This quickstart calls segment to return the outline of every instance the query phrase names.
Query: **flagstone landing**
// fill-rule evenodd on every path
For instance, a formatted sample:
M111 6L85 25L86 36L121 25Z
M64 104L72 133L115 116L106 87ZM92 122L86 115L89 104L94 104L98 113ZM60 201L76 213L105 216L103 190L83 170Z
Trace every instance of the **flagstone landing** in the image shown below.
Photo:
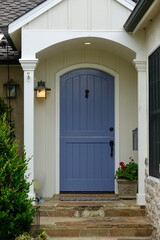
M145 216L145 206L137 206L134 200L103 201L91 202L93 201L67 202L59 201L59 197L55 197L51 199L45 199L46 201L41 205L40 210L41 215L40 222L41 227L44 228L51 240L57 239L58 240L68 239L75 240L75 239L80 240L126 240L150 240L152 233L153 229L150 223Z

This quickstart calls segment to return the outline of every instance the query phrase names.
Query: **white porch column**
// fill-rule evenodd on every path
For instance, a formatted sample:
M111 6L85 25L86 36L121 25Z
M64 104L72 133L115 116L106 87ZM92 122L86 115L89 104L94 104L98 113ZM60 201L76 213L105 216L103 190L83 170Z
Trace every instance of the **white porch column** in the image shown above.
M145 183L144 185L145 177L145 159L147 155L147 82L146 65L146 61L141 61L136 59L133 61L137 70L138 76L138 168L139 166L138 175L138 185L137 204L140 205L145 205Z
M34 72L38 59L20 59L19 61L24 71L24 143L26 151L26 157L32 159L29 161L28 170L26 171L26 175L30 174L29 175L29 179L27 180L31 183L34 178ZM30 198L35 198L33 183L30 188L29 197Z

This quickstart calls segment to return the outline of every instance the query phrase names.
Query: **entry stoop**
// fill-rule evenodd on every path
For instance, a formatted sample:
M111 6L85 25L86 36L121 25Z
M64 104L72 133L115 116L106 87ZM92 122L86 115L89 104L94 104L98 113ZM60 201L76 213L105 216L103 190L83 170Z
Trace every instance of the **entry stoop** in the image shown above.
M41 228L45 228L44 229L51 240L58 239L72 239L72 240L76 239L81 240L85 239L104 240L128 240L151 240L153 228L148 220L146 219L144 206L137 206L134 200L103 201L86 201L78 201L80 202L75 201L69 202L71 201L59 201L59 197L55 197L51 199L48 199L41 205L40 210L40 216L41 214L40 222Z

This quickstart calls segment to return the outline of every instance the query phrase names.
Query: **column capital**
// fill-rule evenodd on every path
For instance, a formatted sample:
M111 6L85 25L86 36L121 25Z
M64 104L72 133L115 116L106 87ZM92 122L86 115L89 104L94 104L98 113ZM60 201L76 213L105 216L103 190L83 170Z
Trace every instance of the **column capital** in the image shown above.
M146 72L146 61L142 60L135 59L133 60L133 64L134 64L137 71L138 72Z
M34 71L38 62L38 59L19 59L19 61L24 71Z

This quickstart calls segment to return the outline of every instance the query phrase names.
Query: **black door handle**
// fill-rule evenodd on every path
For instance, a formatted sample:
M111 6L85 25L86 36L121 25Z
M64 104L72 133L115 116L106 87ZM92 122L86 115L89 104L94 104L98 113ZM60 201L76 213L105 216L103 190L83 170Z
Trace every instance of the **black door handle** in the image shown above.
M87 88L85 91L85 97L88 98L89 94L89 90Z
M111 152L110 156L113 157L113 153L114 141L111 140L109 143L109 144L111 148Z

